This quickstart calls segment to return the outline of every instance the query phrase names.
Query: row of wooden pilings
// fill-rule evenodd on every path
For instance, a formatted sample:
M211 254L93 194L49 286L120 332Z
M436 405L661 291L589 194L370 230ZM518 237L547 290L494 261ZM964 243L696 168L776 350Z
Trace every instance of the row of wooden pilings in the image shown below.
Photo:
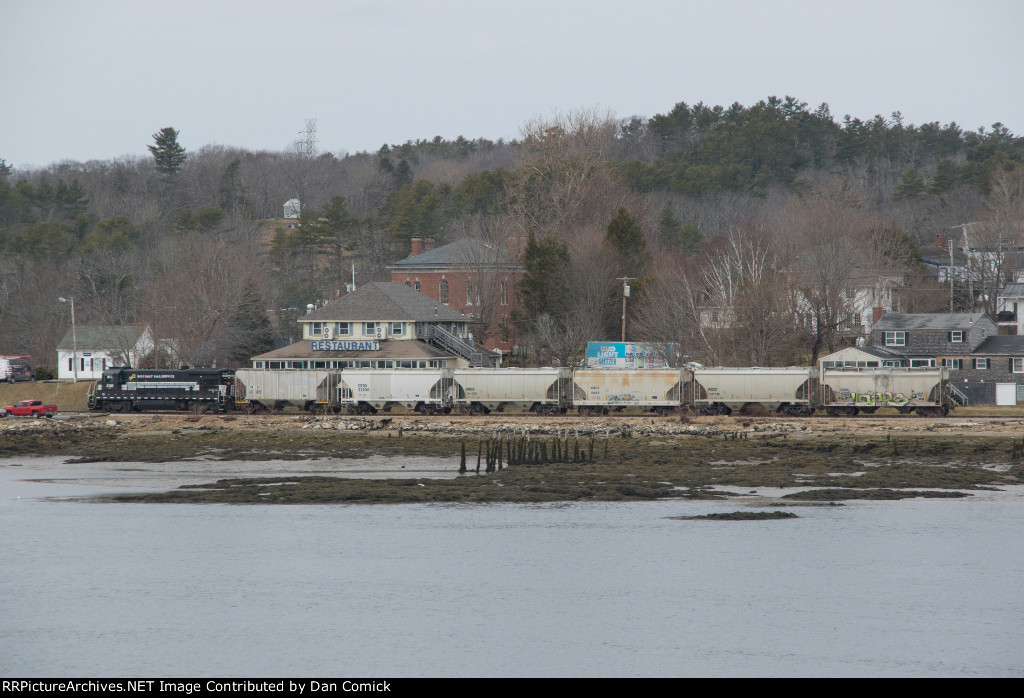
M590 433L589 448L584 434L584 442L582 448L578 429L572 435L569 430L559 430L550 438L531 436L528 431L511 430L503 432L494 431L488 440L479 440L475 471L479 473L484 465L484 472L490 473L501 469L506 466L526 464L572 463L593 462L595 457L595 433ZM460 473L467 473L467 444L464 440L461 445ZM604 456L608 454L608 433L605 437Z

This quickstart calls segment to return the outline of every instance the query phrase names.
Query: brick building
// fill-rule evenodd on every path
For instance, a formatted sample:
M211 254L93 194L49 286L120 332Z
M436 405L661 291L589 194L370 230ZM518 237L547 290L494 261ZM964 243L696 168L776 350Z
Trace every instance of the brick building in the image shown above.
M411 255L389 266L392 282L402 283L473 319L472 331L476 341L491 349L510 351L516 340L514 326L508 322L515 305L515 286L525 271L505 247L493 245L474 238L466 238L435 248L433 238L412 237Z

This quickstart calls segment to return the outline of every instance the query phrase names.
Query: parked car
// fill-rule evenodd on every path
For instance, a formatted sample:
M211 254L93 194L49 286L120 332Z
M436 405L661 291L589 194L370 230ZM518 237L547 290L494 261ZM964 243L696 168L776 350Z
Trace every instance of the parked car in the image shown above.
M4 413L3 417L18 416L44 417L51 418L57 413L58 409L56 405L45 405L39 400L22 400L11 406L0 408Z
M18 357L0 357L0 381L12 383L19 381L36 381L36 374L24 358Z

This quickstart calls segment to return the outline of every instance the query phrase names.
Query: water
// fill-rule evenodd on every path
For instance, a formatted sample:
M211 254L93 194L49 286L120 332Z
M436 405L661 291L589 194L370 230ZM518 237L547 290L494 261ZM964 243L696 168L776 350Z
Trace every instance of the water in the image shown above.
M702 502L542 505L255 506L102 504L41 498L111 491L120 471L122 487L148 488L155 479L106 464L68 466L25 460L0 462L0 672L5 676L708 676L1024 676L1024 545L1024 491L1020 489L975 500L912 500L797 509L801 519L760 522L669 521L668 516L738 510L741 504ZM161 478L193 464L163 464ZM74 478L31 484L26 478Z

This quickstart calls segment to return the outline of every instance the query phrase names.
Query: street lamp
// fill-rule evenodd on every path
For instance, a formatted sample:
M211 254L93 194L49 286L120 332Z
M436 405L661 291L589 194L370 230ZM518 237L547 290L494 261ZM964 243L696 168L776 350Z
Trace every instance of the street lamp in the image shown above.
M77 383L78 366L77 349L77 340L74 305L73 298L67 299L60 297L57 299L62 303L69 303L71 308L72 331L73 343L73 382Z

